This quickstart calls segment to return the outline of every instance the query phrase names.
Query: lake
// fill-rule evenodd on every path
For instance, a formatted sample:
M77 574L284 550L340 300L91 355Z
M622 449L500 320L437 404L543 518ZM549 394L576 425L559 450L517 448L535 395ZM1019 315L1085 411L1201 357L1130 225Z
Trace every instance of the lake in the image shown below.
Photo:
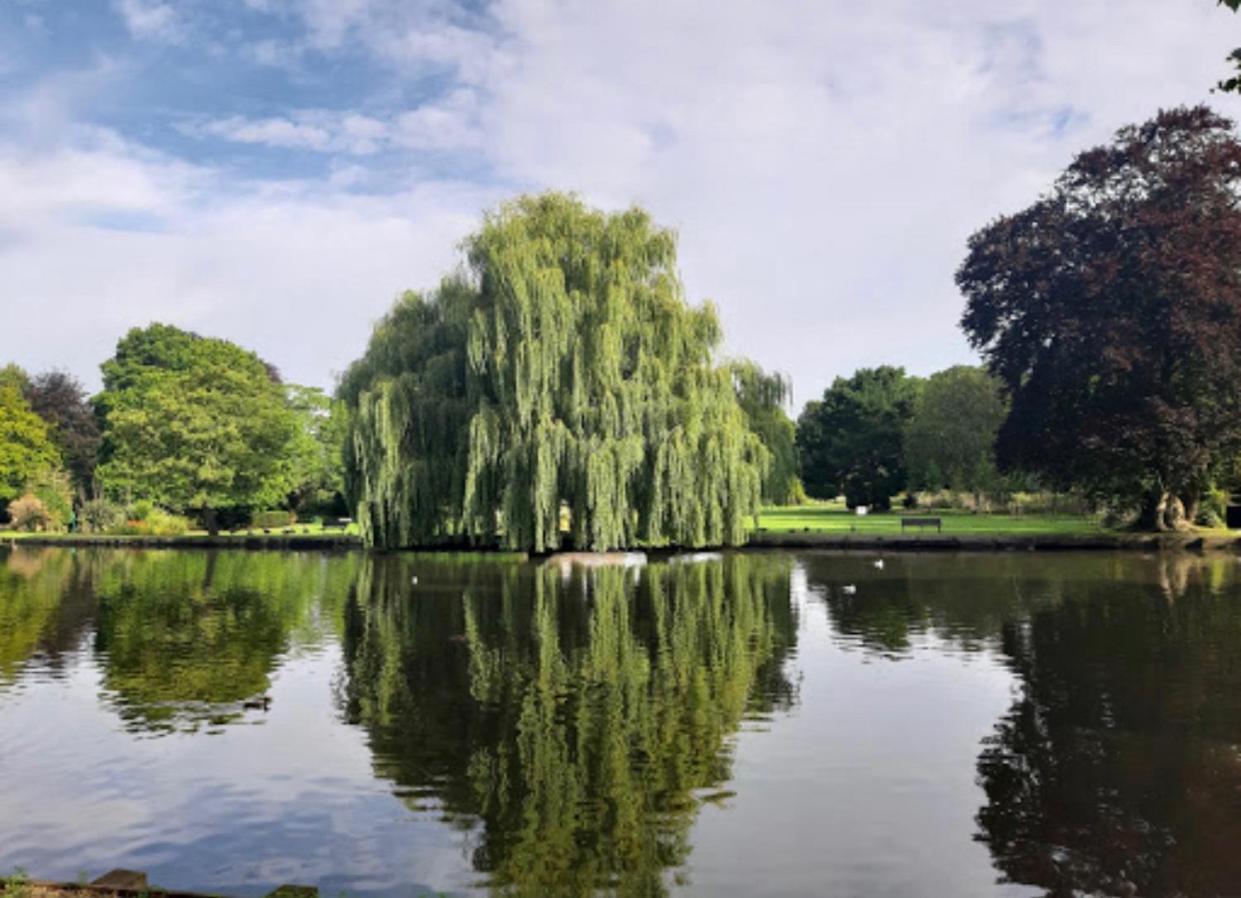
M71 879L117 867L145 870L158 885L250 896L286 882L318 884L324 895L894 896L1241 895L1241 565L1235 557L1017 554L887 555L761 552L698 556L593 568L480 556L114 550L0 548L0 874L21 867L37 877Z

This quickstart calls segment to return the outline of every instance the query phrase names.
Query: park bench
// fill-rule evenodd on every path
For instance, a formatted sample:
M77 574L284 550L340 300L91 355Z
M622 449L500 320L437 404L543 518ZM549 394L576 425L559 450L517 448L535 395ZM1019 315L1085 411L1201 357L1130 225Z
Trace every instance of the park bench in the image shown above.
M942 533L942 519L939 517L924 517L902 516L901 521L901 530L903 531L914 526L923 529L934 526L938 531Z
M322 525L322 529L325 531L332 529L346 530L352 520L348 518L340 518L342 519L328 520L325 519Z

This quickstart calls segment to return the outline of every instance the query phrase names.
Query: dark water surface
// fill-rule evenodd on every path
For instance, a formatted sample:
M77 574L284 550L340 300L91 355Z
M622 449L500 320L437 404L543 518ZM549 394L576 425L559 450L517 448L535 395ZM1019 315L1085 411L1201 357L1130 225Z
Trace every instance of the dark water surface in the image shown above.
M325 894L414 896L430 892L519 895L894 896L1241 895L1241 565L1235 558L983 554L878 557L805 552L709 556L637 566L588 569L459 557L0 548L0 874L21 866L37 877L70 879L120 866L148 871L160 885L256 896L283 882L317 883Z

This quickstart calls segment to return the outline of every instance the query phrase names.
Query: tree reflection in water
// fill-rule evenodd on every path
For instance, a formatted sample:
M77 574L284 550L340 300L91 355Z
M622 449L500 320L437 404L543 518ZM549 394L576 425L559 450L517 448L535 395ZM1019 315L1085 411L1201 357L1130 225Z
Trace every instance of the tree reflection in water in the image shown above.
M746 717L790 705L794 693L782 670L796 637L787 558L734 555L706 562L571 570L531 565L430 566L408 557L367 559L348 612L345 643L348 675L343 697L349 718L368 727L377 773L395 782L397 791L413 808L433 808L471 833L472 864L495 893L518 895L660 895L689 855L688 834L702 795L730 778L730 736Z
M1088 894L1160 896L1219 896L1241 894L1241 605L1233 558L1198 560L1187 557L1151 563L1151 581L1142 587L1107 581L1079 584L1069 599L1004 628L1002 649L1021 682L1021 695L987 743L978 763L979 779L988 799L978 816L981 836L1007 880L1045 887L1049 896Z

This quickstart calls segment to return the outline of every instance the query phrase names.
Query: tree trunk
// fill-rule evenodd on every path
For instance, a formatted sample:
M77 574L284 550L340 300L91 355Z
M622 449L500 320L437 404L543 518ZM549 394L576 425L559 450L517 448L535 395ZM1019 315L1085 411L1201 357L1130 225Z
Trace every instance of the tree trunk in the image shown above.
M1190 525L1186 518L1186 507L1181 499L1166 491L1151 491L1144 500L1138 523L1139 529L1163 532L1188 529Z
M1161 490L1154 490L1147 494L1144 498L1137 524L1139 529L1149 531L1160 531L1166 529L1164 522L1168 494Z
M1179 497L1169 495L1166 499L1163 516L1165 525L1160 529L1171 531L1188 529L1189 523L1186 518L1186 512L1185 505Z
M204 527L210 536L217 536L220 531L217 512L214 508L203 509L202 519Z
M1183 505L1185 521L1187 526L1191 526L1195 524L1200 510L1200 494L1196 491L1188 491L1180 497Z

